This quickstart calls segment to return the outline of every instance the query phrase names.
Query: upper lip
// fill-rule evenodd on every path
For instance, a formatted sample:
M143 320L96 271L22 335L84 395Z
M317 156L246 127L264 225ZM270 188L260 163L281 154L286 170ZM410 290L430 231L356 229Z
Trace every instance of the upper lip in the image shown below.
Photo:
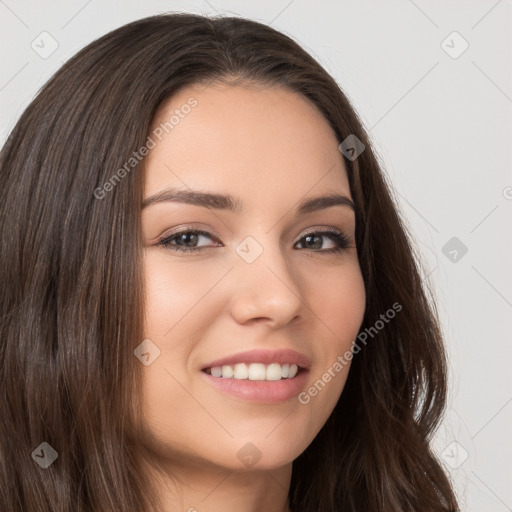
M273 363L286 364L284 363L294 364L305 369L309 368L310 362L306 356L294 350L288 349L282 349L278 350L255 350L237 353L211 362L203 366L201 370L209 368L240 363L262 363L267 365Z

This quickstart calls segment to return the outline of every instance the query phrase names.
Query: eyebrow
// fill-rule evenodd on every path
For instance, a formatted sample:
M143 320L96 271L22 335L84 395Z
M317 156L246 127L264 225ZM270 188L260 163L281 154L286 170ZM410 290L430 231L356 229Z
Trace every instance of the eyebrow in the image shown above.
M172 188L172 187L155 194L145 199L142 205L143 209L154 204L168 202L174 202L228 211L238 214L242 213L244 209L240 200L230 195L219 194ZM330 194L308 199L300 203L296 209L296 215L302 215L335 206L347 206L355 212L355 204L350 198L344 195L336 194Z

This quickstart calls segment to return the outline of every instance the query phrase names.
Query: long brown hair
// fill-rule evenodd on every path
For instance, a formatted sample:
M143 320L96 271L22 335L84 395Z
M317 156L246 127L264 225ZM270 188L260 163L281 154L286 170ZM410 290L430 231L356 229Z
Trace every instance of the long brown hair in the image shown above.
M367 297L365 317L360 331L370 328L393 303L401 304L402 310L355 357L339 403L314 441L294 462L289 497L293 512L458 511L451 484L428 444L445 408L446 383L445 355L434 303L420 276L418 261L367 134L348 100L333 78L292 39L265 25L240 18L173 14L155 16L130 23L96 40L71 59L48 81L17 122L0 154L0 380L2 384L0 404L0 509L12 511L128 511L157 509L158 505L135 460L137 392L142 388L142 366L132 353L143 338L143 285L141 272L140 205L142 201L142 172L131 171L101 200L94 194L146 141L153 117L161 103L186 86L214 81L283 86L304 96L317 106L341 142L352 133L367 147L357 159L345 158L352 195L356 204L356 244ZM59 454L57 460L44 470L36 463L33 452L46 442Z

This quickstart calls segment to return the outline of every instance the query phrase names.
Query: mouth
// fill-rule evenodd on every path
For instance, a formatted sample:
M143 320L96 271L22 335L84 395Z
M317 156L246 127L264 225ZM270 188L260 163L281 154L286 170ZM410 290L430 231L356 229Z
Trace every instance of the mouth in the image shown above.
M263 350L258 350L237 354L211 362L201 368L201 373L206 381L218 392L248 402L259 404L267 404L283 402L296 397L307 384L310 362L306 356L295 351L286 349L273 351Z
M276 381L294 378L298 374L305 371L306 369L292 363L285 363L281 364L277 363L266 364L257 362L248 364L244 363L239 363L231 365L227 365L208 367L201 371L215 378L228 379L258 381Z
M251 380L248 375L247 378L236 378L243 377L248 373L249 369L245 370L237 365L235 367L232 377L213 376L211 372L214 371L215 367L204 369L200 373L208 384L212 386L215 391L220 392L223 396L227 396L255 404L276 404L288 401L297 397L302 390L306 387L309 371L303 368L298 367L294 376L293 374L294 370L285 377L281 376L277 379L278 373L278 369L270 369L270 376L271 380ZM272 367L272 365L262 365L266 371L268 367ZM262 375L261 369L257 369L256 371ZM222 372L224 367L221 367Z

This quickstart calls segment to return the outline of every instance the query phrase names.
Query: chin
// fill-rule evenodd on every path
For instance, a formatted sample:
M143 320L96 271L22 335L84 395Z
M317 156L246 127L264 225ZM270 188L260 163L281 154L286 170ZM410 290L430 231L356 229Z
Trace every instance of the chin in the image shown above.
M223 445L221 449L223 453L212 454L218 464L232 471L267 471L280 468L291 463L307 448L307 444L302 442L290 442L290 436L282 436L288 438L288 444L279 436L273 437L273 434L266 438L266 434L261 434L258 436L233 439L228 442L229 446ZM226 457L226 450L231 455Z

